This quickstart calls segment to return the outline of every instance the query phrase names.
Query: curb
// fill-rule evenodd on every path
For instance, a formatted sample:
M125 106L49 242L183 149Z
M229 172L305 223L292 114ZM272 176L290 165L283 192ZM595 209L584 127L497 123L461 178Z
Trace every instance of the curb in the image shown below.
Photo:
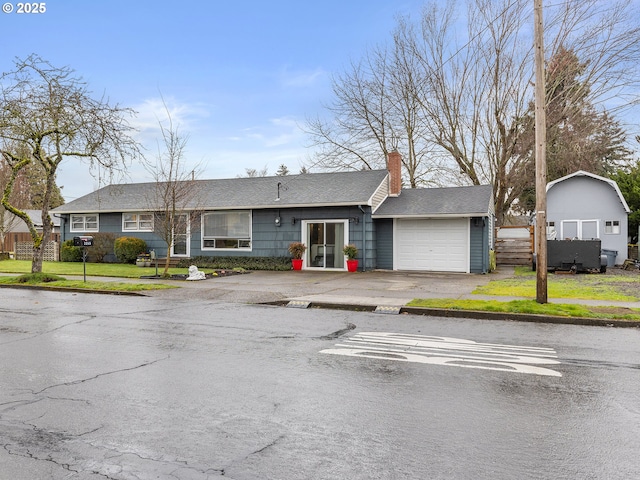
M604 319L581 317L566 317L529 314L517 314L469 310L458 310L403 306L399 308L399 313L426 316L434 316L450 318L460 318L486 320L513 321L519 321L535 323L563 324L572 325L626 328L640 328L640 322L611 319ZM375 312L378 307L369 305L342 304L317 302L309 302L308 308L343 310L363 312ZM262 305L287 306L290 300L279 300L277 301L259 303Z
M27 289L45 291L67 292L76 293L101 294L105 294L125 296L148 296L141 292L132 292L112 290L94 290L74 288L70 288L51 286L26 285L8 284L0 284L0 288L4 288Z

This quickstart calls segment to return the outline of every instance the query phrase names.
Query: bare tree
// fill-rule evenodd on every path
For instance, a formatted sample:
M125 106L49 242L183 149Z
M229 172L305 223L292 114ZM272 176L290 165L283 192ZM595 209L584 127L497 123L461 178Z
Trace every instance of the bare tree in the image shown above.
M248 178L260 177L264 177L268 176L268 166L264 166L263 168L259 170L254 168L245 168L245 173L244 177L250 177ZM238 175L237 177L239 178L243 177L242 175Z
M199 164L190 169L185 168L184 159L189 136L183 135L174 124L168 106L164 104L167 117L167 126L160 120L161 142L155 164L146 164L148 171L153 175L155 183L153 192L148 200L150 209L154 212L153 225L154 232L159 235L167 246L167 253L164 267L163 276L167 276L170 265L172 249L178 248L180 235L184 235L184 241L188 241L186 234L190 227L200 214L199 199L201 192L196 178L200 172Z
M385 168L387 155L391 150L401 151L406 181L412 188L434 180L429 174L437 170L437 161L431 153L431 147L422 118L421 105L417 100L416 93L421 87L422 79L415 75L413 57L409 56L403 44L396 42L392 48L377 47L360 62L351 64L349 71L333 79L334 103L326 107L332 118L329 122L319 117L307 120L307 131L311 140L311 146L318 148L312 166L327 170L355 170Z
M131 131L126 118L134 112L130 110L111 105L103 98L97 100L92 97L85 83L68 67L57 68L34 54L24 60L16 59L14 71L3 74L0 78L0 151L4 160L11 167L11 174L3 193L2 204L7 210L21 218L28 226L34 244L31 273L41 272L45 246L52 232L52 223L49 213L52 202L52 195L56 190L56 176L59 166L64 160L72 158L87 162L94 172L105 170L111 174L125 170L128 163L139 155L138 145L130 135ZM43 226L41 234L37 231L33 222L27 213L11 203L11 195L21 171L33 163L45 172L41 210Z
M316 165L338 169L380 167L394 139L409 164L404 165L407 178L421 178L421 183L472 184L492 184L494 191L496 213L499 223L520 195L521 177L527 174L525 157L517 146L522 134L533 127L526 122L526 113L533 94L533 63L532 12L529 0L468 0L465 13L454 0L445 3L432 1L427 4L419 22L400 17L393 39L393 47L387 50L377 47L346 74L334 80L335 101L327 108L332 120L307 122L313 145L321 147ZM629 1L611 3L594 0L564 0L546 8L546 49L552 57L561 47L572 51L586 66L580 77L581 85L590 85L589 92L572 91L585 96L593 106L601 111L606 109L611 117L638 106L640 95L640 22ZM467 30L459 28L466 22Z

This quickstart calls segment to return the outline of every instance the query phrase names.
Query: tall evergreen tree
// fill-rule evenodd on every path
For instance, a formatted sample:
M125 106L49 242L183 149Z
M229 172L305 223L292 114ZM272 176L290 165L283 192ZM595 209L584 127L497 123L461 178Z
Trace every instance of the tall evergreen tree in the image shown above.
M625 133L618 122L605 110L598 110L589 100L591 85L581 78L587 65L579 60L573 51L560 47L557 53L549 61L546 77L546 96L547 180L552 181L579 170L583 170L599 175L606 176L612 174L617 168L628 164L631 158L631 153L625 145L626 139ZM526 115L522 122L523 133L518 144L518 154L526 158L520 173L516 178L517 186L524 192L519 196L518 209L524 212L531 212L535 206L535 153L534 106L532 102Z
M640 222L640 160L637 160L635 165L622 169L617 170L609 177L616 182L628 205L631 211L628 217L628 233L631 238L631 243L638 243L638 238Z

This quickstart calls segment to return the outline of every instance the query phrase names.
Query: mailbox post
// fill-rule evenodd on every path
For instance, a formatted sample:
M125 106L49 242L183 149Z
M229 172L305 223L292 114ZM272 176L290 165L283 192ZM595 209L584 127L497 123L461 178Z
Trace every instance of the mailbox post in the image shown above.
M82 247L83 269L83 275L84 281L86 284L86 258L87 256L86 247L93 246L93 236L78 236L73 238L73 242L74 246Z

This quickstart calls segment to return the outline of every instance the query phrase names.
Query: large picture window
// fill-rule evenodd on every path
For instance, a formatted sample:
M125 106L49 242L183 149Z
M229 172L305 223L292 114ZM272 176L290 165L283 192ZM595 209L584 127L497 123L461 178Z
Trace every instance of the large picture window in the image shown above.
M99 229L99 216L96 214L92 214L90 215L71 215L70 222L70 232L97 232Z
M123 231L153 231L153 213L122 213L122 227Z
M225 249L251 249L251 212L247 210L242 211L230 211L208 212L203 214L202 245L202 250Z

